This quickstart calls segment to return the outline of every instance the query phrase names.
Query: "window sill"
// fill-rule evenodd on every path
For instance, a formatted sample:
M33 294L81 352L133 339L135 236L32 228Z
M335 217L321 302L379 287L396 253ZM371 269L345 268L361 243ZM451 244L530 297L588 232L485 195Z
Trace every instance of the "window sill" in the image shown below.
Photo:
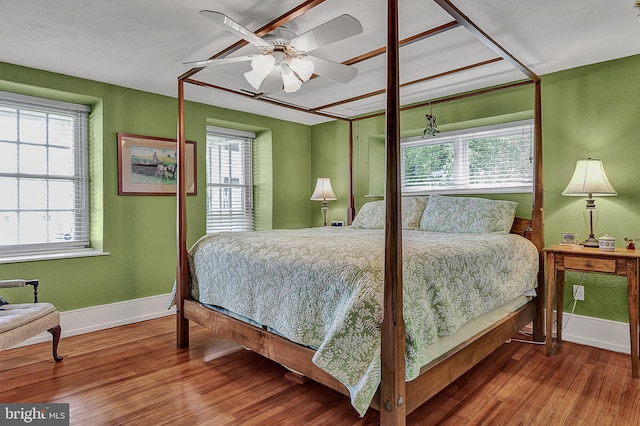
M79 249L79 250L55 252L28 253L17 255L0 256L0 264L16 263L38 261L75 258L87 257L106 256L110 254L109 252L105 252L92 249Z

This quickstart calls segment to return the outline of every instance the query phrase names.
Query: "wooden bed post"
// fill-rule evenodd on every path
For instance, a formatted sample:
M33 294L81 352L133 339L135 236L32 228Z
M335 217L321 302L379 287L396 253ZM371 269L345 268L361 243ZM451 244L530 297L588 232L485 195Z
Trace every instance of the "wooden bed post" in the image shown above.
M544 340L544 307L543 298L545 294L544 263L543 255L541 250L544 246L544 237L543 208L544 194L543 189L542 124L541 89L541 82L539 78L535 81L534 129L534 156L535 160L534 171L534 189L533 200L532 223L533 230L532 237L532 242L535 244L539 251L538 292L537 314L533 329L534 333L533 339L540 342Z
M180 348L185 348L189 346L189 324L184 315L184 302L188 295L188 266L186 240L186 196L185 141L184 106L184 81L180 78L178 81L178 108L177 141L177 154L178 168L176 196L177 200L177 240L176 291L176 298L177 312L176 316L177 338L177 346Z
M353 173L353 121L349 119L349 132L348 155L349 160L348 173L348 182L349 192L348 196L347 219L347 225L351 225L355 216L354 186Z
M403 316L402 255L401 191L400 184L400 125L398 21L398 0L388 0L387 78L386 137L386 188L385 192L386 208L385 238L384 285L384 308L381 342L380 425L402 425L406 424L405 363L405 326Z

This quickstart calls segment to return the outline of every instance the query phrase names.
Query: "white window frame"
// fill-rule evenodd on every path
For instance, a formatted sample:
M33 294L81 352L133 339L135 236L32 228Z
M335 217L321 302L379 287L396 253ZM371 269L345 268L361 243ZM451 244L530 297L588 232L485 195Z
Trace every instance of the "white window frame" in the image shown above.
M533 125L533 119L491 125L440 133L435 137L425 138L417 137L402 139L401 144L401 165L402 193L410 195L429 194L433 193L444 194L485 194L508 193L530 193L533 189L533 166L534 162ZM468 170L469 166L469 141L480 138L490 138L501 134L512 129L530 137L530 151L528 161L530 168L530 173L527 178L520 181L507 184L495 184L475 185L469 184ZM453 183L449 185L406 185L405 170L405 150L409 148L432 145L440 145L443 144L453 144Z
M207 126L206 131L207 135L206 150L206 230L207 234L228 231L249 231L254 230L254 214L252 168L253 156L252 151L256 133L213 126ZM242 182L218 182L211 177L218 171L217 165L212 164L211 141L211 136L215 137L230 138L241 145L242 156L241 160L243 172ZM239 200L240 206L233 204L233 198L229 198L227 206L216 205L212 191L226 191L230 194L234 191L240 191L242 195ZM219 195L220 202L224 195Z
M91 108L86 105L58 101L6 92L0 92L0 105L6 106L24 111L35 111L49 115L71 115L75 117L73 149L75 158L73 176L65 175L56 175L48 172L45 165L42 173L22 173L18 168L16 172L4 170L0 170L0 177L11 179L37 179L46 181L48 186L50 182L74 181L74 227L70 234L64 236L61 240L55 237L55 231L48 228L42 243L0 244L0 263L23 260L36 260L49 258L68 257L78 256L80 252L89 250L90 245L88 155L88 116ZM16 144L16 161L18 161L21 146L26 147L32 144L28 141L22 141L19 136L14 140L2 140L2 142ZM47 132L45 144L37 144L41 147L46 146L48 151L56 148L55 141L51 141ZM18 213L24 210L18 201L17 209L7 209L4 213ZM46 208L36 210L46 214L56 210L48 204ZM0 219L3 210L0 208ZM63 241L69 236L69 241Z

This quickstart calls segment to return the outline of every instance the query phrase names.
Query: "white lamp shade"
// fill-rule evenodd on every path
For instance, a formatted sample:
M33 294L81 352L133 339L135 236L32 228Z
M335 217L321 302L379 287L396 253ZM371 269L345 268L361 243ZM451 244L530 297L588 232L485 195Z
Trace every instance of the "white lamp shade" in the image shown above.
M284 91L288 93L294 92L300 89L302 82L289 67L286 63L281 65L282 71L282 78L284 85Z
M311 197L311 200L317 201L338 200L332 188L331 183L329 178L318 178L315 189Z
M586 160L577 160L576 167L573 176L562 194L568 196L613 196L618 194L608 180L603 167L602 160L588 159Z
M247 81L256 90L260 90L260 87L262 83L266 77L267 76L255 70L251 70L251 71L246 72L245 71L244 76Z
M305 60L298 58L292 58L289 64L290 67L303 82L308 81L313 74L315 66L313 62Z
M269 74L272 68L276 62L276 58L270 54L265 55L258 55L252 58L251 63L252 69L257 71L265 75Z
M262 83L267 76L271 71L276 61L274 57L270 55L257 55L251 60L251 64L252 70L244 73L245 78L249 83L253 87L257 90L259 90Z

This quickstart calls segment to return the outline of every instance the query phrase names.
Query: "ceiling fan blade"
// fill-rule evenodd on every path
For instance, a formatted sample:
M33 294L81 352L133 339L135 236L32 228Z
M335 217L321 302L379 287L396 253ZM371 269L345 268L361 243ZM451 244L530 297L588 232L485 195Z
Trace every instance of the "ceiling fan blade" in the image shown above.
M355 78L358 72L357 68L310 55L307 55L303 58L310 61L314 64L314 73L322 77L326 77L343 83L347 83Z
M358 20L349 15L345 14L323 24L296 37L290 41L290 45L295 48L298 52L309 52L316 49L353 36L362 33L363 29L362 26Z
M227 16L219 12L205 10L198 12L203 16L224 27L224 28L250 43L262 49L267 49L272 50L273 46L272 45Z
M255 56L261 56L258 54L253 55L249 55L236 57L211 59L187 62L183 63L184 66L191 68L197 68L210 66L215 65L220 65L239 62L244 62L252 60Z

